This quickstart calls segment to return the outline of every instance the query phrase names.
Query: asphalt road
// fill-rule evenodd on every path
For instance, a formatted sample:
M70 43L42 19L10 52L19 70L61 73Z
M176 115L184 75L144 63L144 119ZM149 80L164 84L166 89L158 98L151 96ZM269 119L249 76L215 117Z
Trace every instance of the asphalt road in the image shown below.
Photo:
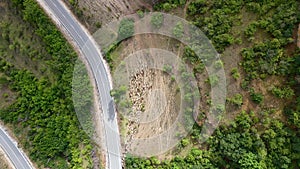
M43 0L43 1L51 11L52 14L63 27L67 32L79 48L87 60L92 71L94 76L99 94L101 107L103 115L104 129L106 143L107 153L107 164L106 168L113 169L122 169L121 148L120 139L118 125L117 120L115 115L113 116L111 115L116 113L115 108L111 108L112 104L111 105L112 98L110 95L111 86L109 80L109 73L105 67L103 62L102 55L100 51L90 38L92 37L83 28L62 2L58 0Z
M25 156L23 154L18 148L12 139L0 128L0 145L7 155L15 167L17 169L33 169L33 168L27 160Z

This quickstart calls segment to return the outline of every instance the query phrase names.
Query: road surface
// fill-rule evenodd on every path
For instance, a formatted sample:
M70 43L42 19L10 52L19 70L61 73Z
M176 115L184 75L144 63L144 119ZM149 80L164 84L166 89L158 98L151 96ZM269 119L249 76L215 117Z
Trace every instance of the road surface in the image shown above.
M25 156L18 148L15 142L6 134L4 130L0 127L0 145L13 164L14 165L16 169L33 169L33 168Z
M48 12L50 12L50 16L54 21L58 22L57 24L63 27L68 35L75 44L81 51L85 58L88 62L94 76L97 88L99 95L101 107L103 114L103 119L101 119L104 123L104 128L106 147L107 151L106 158L107 159L106 168L113 169L122 169L121 149L120 138L117 120L116 116L112 116L111 113L115 114L115 108L110 108L110 104L113 99L110 95L111 86L110 79L110 72L106 67L100 51L92 37L77 20L71 13L67 8L65 4L58 0L38 0L44 9ZM113 112L108 112L112 110Z

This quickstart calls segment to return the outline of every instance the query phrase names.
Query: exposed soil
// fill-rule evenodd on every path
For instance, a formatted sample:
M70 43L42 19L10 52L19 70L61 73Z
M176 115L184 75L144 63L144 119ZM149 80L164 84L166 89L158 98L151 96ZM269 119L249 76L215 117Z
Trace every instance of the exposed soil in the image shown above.
M135 138L139 139L146 138L160 134L171 126L174 122L178 112L180 103L176 102L176 98L178 98L178 92L176 92L176 85L167 74L157 70L145 70L147 71L142 71L131 79L130 84L130 97L133 103L133 112L137 112L132 116L138 117L137 122L131 121L128 126L128 130L127 137L129 138ZM141 119L144 123L139 123ZM130 145L130 139L128 141Z
M178 97L180 97L176 91L177 87L176 83L171 79L170 75L159 70L149 69L151 70L142 70L130 78L130 83L129 94L132 104L132 108L136 114L130 116L137 117L144 120L148 118L154 121L147 123L140 123L132 121L128 121L125 126L123 126L124 133L129 140L124 141L129 144L131 138L146 138L161 133L172 124L177 114L173 112L178 112ZM132 53L141 49L154 48L170 48L169 51L173 50L176 54L177 50L172 43L176 43L166 37L155 35L138 35L124 42L115 52L120 54L114 64L116 66L120 64L122 60ZM166 103L161 103L165 100L160 98L160 93L163 93L165 98ZM146 38L151 40L143 41ZM159 94L154 97L153 94ZM139 65L142 67L147 65ZM121 53L118 49L123 51ZM160 106L162 109L158 110ZM134 119L138 121L140 119ZM129 145L125 145L126 148Z
M142 0L96 0L98 1L90 0L76 0L75 4L71 4L70 5L69 0L64 0L69 7L70 7L80 20L88 29L92 34L94 32L102 26L100 25L104 25L115 19L120 18L118 17L134 13L140 9L144 9L151 10L151 4L153 3L152 1Z

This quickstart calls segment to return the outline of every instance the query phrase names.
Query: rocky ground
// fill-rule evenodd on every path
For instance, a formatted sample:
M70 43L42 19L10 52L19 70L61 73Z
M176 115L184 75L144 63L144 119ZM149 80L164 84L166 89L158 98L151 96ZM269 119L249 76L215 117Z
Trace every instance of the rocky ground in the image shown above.
M176 96L180 96L178 92L176 92L176 84L167 73L163 73L162 71L158 70L153 70L144 70L140 72L130 79L130 83L129 96L132 103L132 109L133 113L129 117L130 120L132 120L127 126L126 146L130 148L130 143L132 139L144 139L161 134L163 132L169 128L174 122L178 114L179 109L178 105L180 105L179 100L181 99L175 100Z

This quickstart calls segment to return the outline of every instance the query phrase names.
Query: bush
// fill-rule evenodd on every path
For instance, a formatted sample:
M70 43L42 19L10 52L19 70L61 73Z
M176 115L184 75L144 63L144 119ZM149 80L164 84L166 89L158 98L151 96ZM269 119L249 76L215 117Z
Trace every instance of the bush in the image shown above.
M208 9L207 4L209 3L205 0L198 0L196 1L191 1L188 6L187 11L188 15L194 15L198 13L199 14L204 14Z
M257 24L259 23L255 22L252 22L254 23L249 24L244 33L245 33L246 37L251 38L249 37L253 37L255 33L257 28Z
M283 98L290 98L295 95L294 92L293 88L292 90L289 86L281 88L277 87L273 87L271 91L272 91L273 94L277 97L282 99Z
M230 103L235 105L239 107L241 107L243 103L243 96L241 94L237 94L235 95L231 98L227 98L226 100Z
M116 103L119 103L122 96L126 94L127 88L126 86L120 86L120 87L116 89L112 89L110 92L110 94L114 99Z
M172 71L172 66L167 64L163 66L163 72L168 73L170 74Z
M283 61L284 50L281 48L281 44L279 40L278 39L274 39L271 41L267 41L263 43L259 43L254 45L254 47L245 49L243 49L241 53L243 58L243 60L241 64L247 75L250 79L263 78L267 76L265 75L278 75L279 73L279 69L284 66Z
M97 28L101 28L102 27L102 23L98 21L98 22L95 23L95 25Z
M4 93L3 96L4 98L8 98L10 96L6 93Z
M181 38L183 35L184 31L182 22L178 22L173 29L173 35L177 38Z
M219 69L223 68L224 64L223 64L222 60L218 60L214 63L214 67L215 69Z
M2 76L0 78L0 85L7 84L9 82L7 78Z
M134 20L132 19L125 18L127 19L123 19L120 23L120 24L118 32L118 38L119 40L123 40L130 37L134 34Z
M233 68L231 71L231 73L234 79L237 80L239 77L240 79L240 73L239 73L237 68Z
M253 90L255 89L250 89L250 96L252 101L258 104L260 104L263 100L263 95L259 93L257 93Z
M219 81L219 77L215 75L213 75L209 77L206 81L207 82L213 87L217 85Z
M138 10L137 13L137 15L140 17L138 18L143 18L144 16L144 12L142 10Z
M250 84L249 80L243 79L241 83L241 88L245 90L249 88L249 84Z
M171 4L167 2L162 5L163 10L168 11L170 11L173 7L177 7L175 5L171 5Z
M181 140L181 146L184 147L185 147L190 144L189 139L185 138Z
M157 13L153 14L153 16L151 17L151 21L150 21L153 27L157 29L158 29L162 26L164 17L163 18L163 14L159 13Z

